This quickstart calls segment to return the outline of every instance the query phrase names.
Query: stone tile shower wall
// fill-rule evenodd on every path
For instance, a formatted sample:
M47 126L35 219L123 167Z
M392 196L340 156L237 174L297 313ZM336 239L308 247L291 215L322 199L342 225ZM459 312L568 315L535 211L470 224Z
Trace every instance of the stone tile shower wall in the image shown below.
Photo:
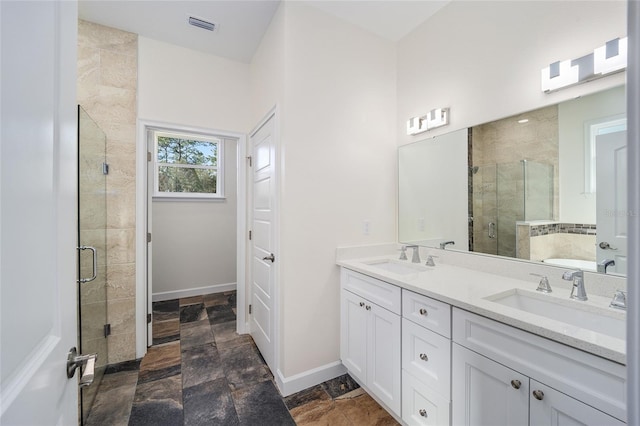
M516 248L515 224L508 231L508 237L502 239L506 246L499 248L497 239L489 238L489 222L498 225L498 208L504 218L516 218L520 220L521 203L512 203L508 200L497 200L497 189L500 165L516 165L524 159L553 165L553 217L558 218L558 154L558 108L554 105L500 120L473 127L471 149L472 166L477 167L471 174L472 205L474 222L473 237L474 251L479 252L515 256ZM513 183L513 193L522 188L522 179L517 180L509 178L505 181ZM524 118L529 119L527 123L522 124L517 121ZM516 171L520 173L519 167Z
M137 54L138 36L134 34L80 20L78 27L78 102L97 123L107 136L107 158L110 168L107 178L107 292L107 314L112 333L108 341L108 363L114 363L135 359L135 171L137 100Z

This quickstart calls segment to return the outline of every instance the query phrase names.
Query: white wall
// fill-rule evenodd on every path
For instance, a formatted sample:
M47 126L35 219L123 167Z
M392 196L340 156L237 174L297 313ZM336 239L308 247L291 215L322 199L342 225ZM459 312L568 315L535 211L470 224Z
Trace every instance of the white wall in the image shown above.
M410 117L421 115L434 108L451 107L451 122L449 126L434 130L433 134L445 133L553 104L624 83L624 73L547 94L540 90L540 70L557 60L574 59L589 53L609 40L626 35L626 2L608 1L556 1L548 2L526 1L454 1L442 9L428 21L400 41L398 45L398 116L397 127L398 143L402 144L424 138L424 134L412 137L406 135L406 120Z
M569 101L560 104L558 109L559 131L559 146L560 222L573 223L596 224L596 193L585 193L585 122L626 113L626 105L625 87L621 86L614 89Z
M184 126L241 133L247 132L250 126L249 99L250 90L249 65L202 53L140 36L139 41L139 117L144 120L178 124ZM237 144L228 140L225 144L225 202L159 201L152 203L153 263L152 275L154 299L172 298L190 289L236 283L236 202Z
M279 369L286 378L339 360L339 271L335 264L335 250L338 246L395 241L396 146L394 135L395 100L395 48L393 44L314 8L297 2L287 2L282 5L254 62L252 93L263 106L253 118L261 118L273 102L278 102L281 164L280 249L281 331L281 359ZM265 58L283 58L281 64L265 66ZM370 235L363 235L364 220L370 221ZM264 81L262 76L272 76L272 81Z

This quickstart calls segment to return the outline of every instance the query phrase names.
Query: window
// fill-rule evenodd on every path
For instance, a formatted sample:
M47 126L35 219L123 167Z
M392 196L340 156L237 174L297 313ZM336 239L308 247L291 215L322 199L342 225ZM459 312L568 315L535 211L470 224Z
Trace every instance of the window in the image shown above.
M223 198L223 140L213 136L155 131L153 134L155 150L155 197L202 198Z

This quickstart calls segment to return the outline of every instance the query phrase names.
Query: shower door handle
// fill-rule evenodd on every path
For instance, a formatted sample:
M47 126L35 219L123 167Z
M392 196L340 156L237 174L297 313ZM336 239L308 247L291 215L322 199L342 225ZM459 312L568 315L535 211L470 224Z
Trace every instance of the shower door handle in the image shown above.
M493 222L489 222L488 227L488 237L491 239L495 239L496 237L496 224Z
M81 251L87 250L91 250L92 252L93 257L92 268L92 276L89 278L81 278L81 276L78 280L78 283L85 283L90 282L96 279L97 275L97 251L95 247L89 246L81 246L77 249Z

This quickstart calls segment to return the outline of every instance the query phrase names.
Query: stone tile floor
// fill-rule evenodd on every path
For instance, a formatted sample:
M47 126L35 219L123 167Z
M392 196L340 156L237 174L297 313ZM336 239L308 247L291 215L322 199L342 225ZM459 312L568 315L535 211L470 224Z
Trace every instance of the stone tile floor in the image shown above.
M397 425L396 421L369 396L347 374L284 398L278 392L271 373L250 336L236 334L235 291L153 303L153 344L143 359L111 366L107 369L86 424L90 426L95 425L338 425Z

